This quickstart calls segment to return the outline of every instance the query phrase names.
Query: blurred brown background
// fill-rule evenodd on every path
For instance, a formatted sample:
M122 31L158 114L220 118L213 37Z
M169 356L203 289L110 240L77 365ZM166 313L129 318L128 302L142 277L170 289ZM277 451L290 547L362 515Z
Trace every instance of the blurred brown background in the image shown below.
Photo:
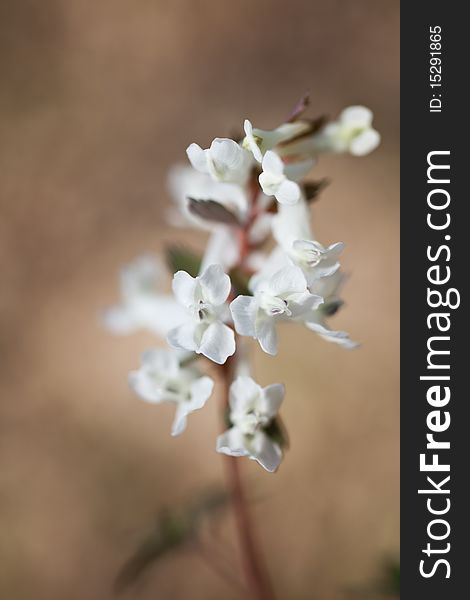
M147 335L116 339L101 329L97 316L99 309L117 300L117 272L121 264L148 250L157 251L176 235L165 224L163 214L170 201L164 180L169 166L185 159L185 147L193 140L205 145L214 137L228 135L248 117L260 128L276 126L306 89L311 90L312 113L336 115L342 107L359 102L372 108L384 143L367 158L329 157L322 159L315 173L334 180L314 209L315 231L323 242L346 241L343 265L352 275L344 291L347 306L334 322L363 343L360 350L348 353L299 328L282 330L280 355L272 358L255 349L256 377L262 383L285 381L289 393L282 411L292 445L278 474L271 476L249 461L242 463L257 528L280 599L340 600L378 578L383 558L398 554L398 317L399 207L398 203L399 51L399 1L386 0L200 1L166 0L61 1L3 0L0 5L0 273L1 404L0 411L0 597L12 600L108 600L116 572L151 526L162 506L181 506L207 485L224 478L214 447L218 427L215 397L203 411L191 417L187 432L179 439L170 438L171 407L151 407L134 398L127 388L127 371L137 366L141 351L155 342ZM154 599L237 599L238 595L193 552L180 552L163 559L123 598ZM233 543L231 516L222 523L222 537ZM202 248L205 238L195 235L191 245Z

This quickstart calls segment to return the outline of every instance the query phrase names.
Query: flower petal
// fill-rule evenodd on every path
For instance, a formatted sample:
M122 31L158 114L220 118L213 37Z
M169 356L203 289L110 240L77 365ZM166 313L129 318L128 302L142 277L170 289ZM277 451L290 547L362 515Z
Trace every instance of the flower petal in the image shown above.
M129 303L144 296L155 296L159 289L159 283L162 276L163 269L159 259L155 256L148 253L137 258L122 268L120 272L120 283L122 296L125 303Z
M281 182L284 177L283 175L277 175L267 171L263 171L259 176L258 180L262 189L264 194L268 196L274 196L279 188Z
M239 245L238 241L235 236L232 228L224 226L217 226L213 231L208 241L199 272L204 272L207 267L213 264L220 264L226 272L231 269L238 261L240 256Z
M359 156L363 156L368 154L374 150L380 143L381 137L379 133L374 129L368 129L353 139L350 144L350 151L352 155Z
M258 310L258 301L253 297L239 295L230 305L230 310L233 318L236 331L241 335L253 337L256 335L255 326L256 318Z
M197 171L204 173L208 173L208 168L206 155L205 151L197 144L193 143L187 148L186 153L191 164Z
M170 330L167 335L167 341L172 347L182 349L199 352L198 338L201 333L201 328L205 325L191 321L187 321L181 325Z
M175 273L172 282L172 289L179 303L187 308L194 304L197 300L196 296L198 285L198 281L186 272L181 270Z
M171 435L175 437L183 433L186 428L187 424L187 417L188 413L185 406L183 402L179 402L177 406L174 419L172 424Z
M268 318L259 323L257 327L256 336L258 340L263 351L271 355L277 355L277 334L275 329L275 325L272 319Z
M244 151L238 143L231 139L227 138L215 138L212 142L210 147L211 157L215 164L220 164L222 168L229 170L237 170L243 165L244 159Z
M179 401L172 427L172 436L180 435L185 429L187 425L187 416L193 412L203 407L211 394L214 384L213 380L208 377L200 377L191 384L191 398L189 401L185 400Z
M261 163L263 158L261 150L255 140L253 133L253 128L251 122L247 119L245 119L244 124L244 129L246 137L244 141L253 155L256 160Z
M267 288L272 296L282 297L294 293L303 293L306 289L306 280L302 270L298 267L289 265L281 269L274 274L267 284Z
M211 395L214 387L214 382L209 376L204 376L197 379L192 383L190 388L191 392L191 399L189 403L192 411L197 410L203 407Z
M300 186L296 183L287 179L282 182L277 191L275 195L277 200L282 204L291 205L296 204L299 200L301 196Z
M355 129L355 128L368 127L372 124L373 114L371 110L363 106L358 105L348 107L343 110L340 115L340 119L341 123Z
M259 403L259 410L267 417L271 419L275 417L285 396L285 386L282 384L272 384L264 388Z
M216 451L231 456L239 457L242 456L248 456L249 453L245 446L245 438L241 431L237 427L232 427L218 436L216 446Z
M252 443L253 447L251 458L259 463L263 468L269 472L273 472L276 471L280 464L282 459L282 452L280 446L274 442L263 432L259 431L256 434Z
M219 264L211 264L199 277L199 282L203 291L204 300L216 306L223 304L229 295L231 287L230 277L224 273L222 266Z
M348 333L344 331L335 331L330 329L319 323L313 322L306 322L305 325L310 329L318 334L326 341L332 342L337 344L347 349L353 349L358 348L359 344L351 339Z
M179 371L180 367L179 359L176 350L165 350L161 348L153 348L145 351L142 356L141 362L143 367L163 373L167 376L172 377L176 377Z
M164 385L163 380L159 380L158 373L149 369L144 365L139 370L130 372L128 378L129 386L140 398L149 403L178 402L180 398L178 393L167 390Z
M232 412L247 412L252 408L254 408L255 403L262 394L262 389L250 376L239 376L231 383L229 394L229 401Z
M289 308L291 312L291 319L297 319L303 316L309 312L318 308L324 301L323 297L311 293L307 291L300 294L295 294L289 298Z
M210 324L203 334L201 342L197 351L218 364L224 364L229 356L233 355L236 349L235 344L234 331L220 321L217 321Z
M290 205L280 204L278 208L278 213L273 217L272 224L273 235L278 244L282 246L284 250L289 251L294 241L302 239L307 240L314 238L310 225L310 213L309 208L304 198L301 198L296 204Z
M280 176L284 174L284 164L280 157L274 152L269 149L265 154L263 158L262 164L262 168L264 172L269 173Z
M101 316L104 326L110 331L115 334L122 335L126 335L134 332L139 329L139 324L135 321L133 313L127 307L117 306L113 306L103 311Z

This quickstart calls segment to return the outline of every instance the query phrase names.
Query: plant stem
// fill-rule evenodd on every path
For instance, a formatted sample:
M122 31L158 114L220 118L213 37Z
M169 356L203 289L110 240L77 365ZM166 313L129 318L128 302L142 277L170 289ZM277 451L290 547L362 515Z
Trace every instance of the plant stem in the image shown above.
M242 565L247 585L254 599L259 600L275 600L275 596L264 562L257 545L245 496L239 466L239 458L230 456L224 456L228 483L231 496L239 542ZM235 356L226 363L223 368L224 390L224 409L222 415L225 424L224 416L228 406L229 396L229 390L231 382L231 363L236 360Z

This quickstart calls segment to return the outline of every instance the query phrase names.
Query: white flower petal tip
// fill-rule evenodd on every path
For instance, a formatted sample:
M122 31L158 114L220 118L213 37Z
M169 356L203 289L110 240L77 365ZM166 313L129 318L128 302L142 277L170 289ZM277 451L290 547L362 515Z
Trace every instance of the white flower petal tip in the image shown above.
M250 150L257 161L261 164L263 155L260 148L259 144L261 141L261 139L256 137L253 133L253 127L251 123L248 119L245 119L244 124L245 138L243 141L243 146Z
M233 140L226 138L215 138L212 142L210 148L204 150L199 145L192 143L187 149L187 156L192 165L197 171L208 174L215 181L230 183L236 183L242 185L247 181L251 164L250 153Z
M308 323L307 321L306 326L311 330L316 332L320 337L326 341L334 343L346 349L351 350L357 349L360 345L360 344L352 340L347 332L343 331L335 331L330 329L324 325L317 323Z
M236 352L234 331L223 322L226 316L227 307L226 302L231 290L231 284L229 276L225 274L221 265L213 264L205 269L199 277L193 277L183 271L176 272L173 282L173 290L179 302L185 307L187 314L185 322L179 326L169 331L167 339L171 346L196 352L219 364L224 364L229 356Z
M284 386L280 384L275 384L262 388L252 378L245 376L239 376L232 384L230 390L230 420L233 426L218 437L216 448L217 452L236 457L245 456L257 462L266 470L270 472L276 471L282 459L282 450L280 444L272 439L267 432L270 425L276 417L285 394Z
M285 165L279 156L274 151L267 151L262 160L262 167L263 171L259 177L259 182L264 193L268 196L274 196L279 203L288 205L292 205L297 203L301 197L301 191L299 185L288 178L285 172Z
M164 402L171 402L176 404L176 412L171 432L172 436L180 435L186 427L188 415L202 408L212 394L214 383L212 379L206 376L202 376L193 365L183 366L182 361L186 356L173 350L151 349L143 354L139 370L129 373L129 384L131 388L140 398L149 403L158 404Z

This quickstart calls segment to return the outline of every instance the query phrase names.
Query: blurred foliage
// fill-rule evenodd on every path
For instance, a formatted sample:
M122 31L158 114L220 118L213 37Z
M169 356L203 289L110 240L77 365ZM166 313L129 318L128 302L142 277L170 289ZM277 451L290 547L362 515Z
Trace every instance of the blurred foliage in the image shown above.
M356 600L394 600L400 598L400 564L398 559L391 558L387 558L382 561L379 574L376 579L370 584L347 592L345 597Z
M229 225L239 226L240 224L239 220L237 216L220 203L213 200L197 199L188 197L188 207L190 212L201 219L211 222L221 223Z
M189 273L192 277L196 277L199 273L202 260L200 257L191 251L181 246L169 246L166 250L165 254L168 267L173 274L180 270L183 270Z
M124 563L119 571L114 583L114 590L116 594L123 592L138 581L144 573L161 559L169 555L173 551L181 548L197 538L198 532L205 518L214 516L228 505L229 497L225 491L218 489L211 489L203 492L182 509L172 511L164 510L160 513L156 523L146 537L138 546L128 560Z
M275 419L270 422L269 426L265 429L265 433L275 442L279 444L281 448L289 448L289 439L288 435L287 430L280 416L278 414Z
M330 183L330 182L327 178L323 178L323 179L315 181L306 182L304 185L304 191L306 200L310 203L318 199L320 194Z
M400 590L400 564L398 560L389 559L384 562L382 580L381 584L384 592L390 594L395 595L399 598Z
M252 294L248 287L249 280L249 276L241 269L237 267L231 269L229 273L235 295L247 295L251 296Z

